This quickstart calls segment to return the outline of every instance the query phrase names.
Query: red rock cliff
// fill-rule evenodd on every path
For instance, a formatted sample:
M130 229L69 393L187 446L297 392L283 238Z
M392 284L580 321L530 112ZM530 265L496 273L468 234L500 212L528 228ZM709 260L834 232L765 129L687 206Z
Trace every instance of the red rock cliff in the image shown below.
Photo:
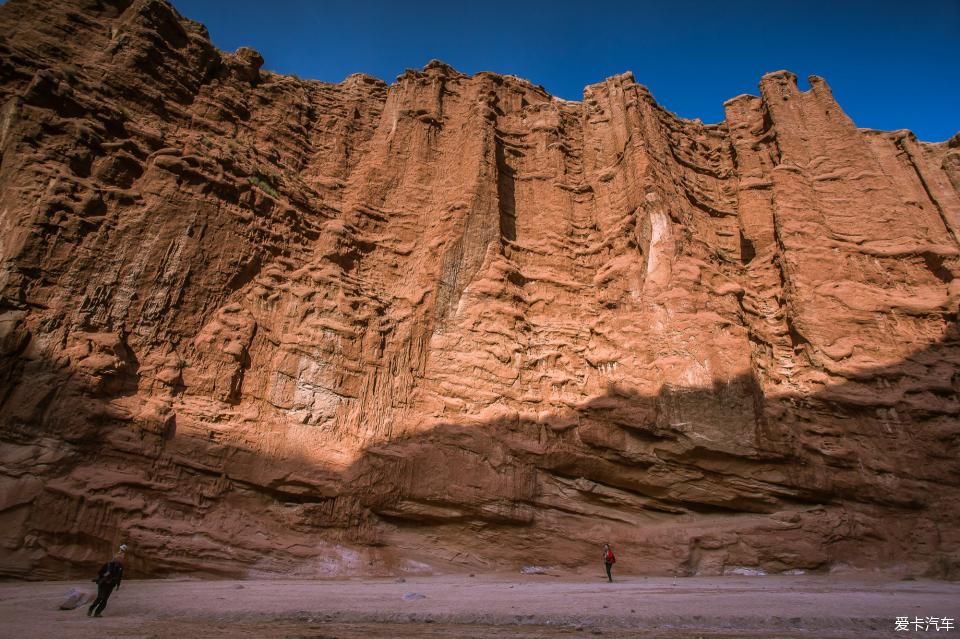
M585 88L582 102L566 102L519 78L483 73L468 77L436 61L389 84L358 74L336 85L266 73L256 51L218 52L201 26L183 19L165 2L10 0L0 13L0 575L35 578L72 575L124 540L137 574L349 574L595 563L599 542L614 541L626 570L712 574L748 567L771 571L825 569L835 565L949 567L960 547L960 353L957 318L960 295L960 143L920 143L911 133L858 130L817 77L804 92L788 71L763 76L760 95L732 98L720 125L683 120L664 110L629 73Z

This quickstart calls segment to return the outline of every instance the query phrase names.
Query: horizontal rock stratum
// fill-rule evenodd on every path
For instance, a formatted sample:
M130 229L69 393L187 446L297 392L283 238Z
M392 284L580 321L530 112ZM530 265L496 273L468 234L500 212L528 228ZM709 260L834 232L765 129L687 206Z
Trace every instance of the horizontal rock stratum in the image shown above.
M130 574L321 575L597 566L600 542L613 542L624 571L691 574L829 569L841 565L949 572L960 552L960 242L960 138L937 144L919 142L910 132L858 130L816 76L804 92L789 71L763 76L759 95L731 99L723 123L708 125L671 115L628 73L588 86L580 102L563 101L516 77L486 73L467 76L437 61L390 84L359 74L333 85L268 73L255 50L220 53L200 27L163 2L11 0L0 13L0 575L38 579L78 575L125 541Z

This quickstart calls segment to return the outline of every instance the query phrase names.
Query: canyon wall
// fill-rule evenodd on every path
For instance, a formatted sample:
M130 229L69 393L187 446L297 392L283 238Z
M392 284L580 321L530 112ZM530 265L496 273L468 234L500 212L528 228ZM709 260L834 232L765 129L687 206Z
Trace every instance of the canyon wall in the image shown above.
M944 573L960 564L960 138L932 145L909 133L857 129L819 77L804 92L786 70L763 76L759 95L728 100L724 122L708 125L675 117L628 73L588 86L580 102L564 101L521 79L489 73L467 76L438 61L387 83L359 74L332 85L269 73L256 51L218 52L203 29L160 0L9 0L0 15L0 576L37 579L82 575L124 541L132 575L345 575L517 569L525 564L598 571L599 543L613 542L625 572L693 574L827 570L846 565Z

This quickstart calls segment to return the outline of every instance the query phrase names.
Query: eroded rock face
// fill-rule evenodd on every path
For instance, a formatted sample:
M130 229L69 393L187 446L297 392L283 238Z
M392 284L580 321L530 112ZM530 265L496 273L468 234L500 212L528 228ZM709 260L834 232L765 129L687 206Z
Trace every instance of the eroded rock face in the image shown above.
M343 574L598 565L599 543L612 541L624 571L700 573L826 569L839 562L862 566L945 565L960 547L958 301L960 297L960 143L919 143L911 133L857 130L818 77L802 92L788 71L763 77L760 95L733 98L720 125L678 119L627 74L587 87L582 103L559 100L521 79L485 73L468 77L437 61L388 85L360 74L333 85L270 74L255 51L218 52L202 29L159 0L101 2L9 1L0 16L0 575L33 578L62 577L93 566L120 541L128 542L130 574Z

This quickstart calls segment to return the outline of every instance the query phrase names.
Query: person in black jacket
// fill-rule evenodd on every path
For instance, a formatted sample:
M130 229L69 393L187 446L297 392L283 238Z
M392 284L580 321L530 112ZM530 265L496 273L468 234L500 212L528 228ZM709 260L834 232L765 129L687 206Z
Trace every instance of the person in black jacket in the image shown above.
M612 566L616 560L610 544L604 544L603 549L603 561L607 577L610 583L612 581Z
M113 590L119 590L123 575L123 562L126 546L124 545L111 561L104 564L100 569L97 576L93 581L97 583L98 587L97 597L88 609L87 616L100 617Z

